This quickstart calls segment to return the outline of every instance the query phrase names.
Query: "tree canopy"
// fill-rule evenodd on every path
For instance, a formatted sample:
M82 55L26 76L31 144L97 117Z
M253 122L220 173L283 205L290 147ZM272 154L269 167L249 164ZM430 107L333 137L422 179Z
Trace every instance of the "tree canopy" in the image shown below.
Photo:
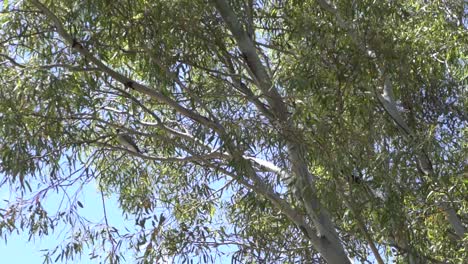
M349 263L353 260L364 263L384 263L392 260L403 263L460 263L468 258L467 226L468 220L468 176L466 168L466 101L468 50L466 7L462 0L448 1L397 0L393 1L307 0L299 1L267 0L112 0L36 0L4 1L0 16L0 167L2 188L9 188L15 196L0 209L0 234L6 241L13 232L24 232L37 239L65 227L67 238L45 254L45 262L72 260L83 254L110 264L128 261L129 251L137 263L184 262L217 262L228 247L233 263ZM80 212L79 207L101 206L101 202L91 205L79 201L79 190L91 185L102 199L104 217L106 200L116 196L123 218L134 222L134 230L112 226L106 217L100 222L89 222ZM120 134L133 139L138 148L125 147L117 139ZM58 209L48 207L52 194L64 197Z

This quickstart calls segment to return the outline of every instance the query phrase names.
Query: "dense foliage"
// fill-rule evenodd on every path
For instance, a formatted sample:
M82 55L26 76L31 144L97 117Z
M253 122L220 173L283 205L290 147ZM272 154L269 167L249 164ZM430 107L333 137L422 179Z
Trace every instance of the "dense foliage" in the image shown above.
M129 1L5 0L0 15L0 168L3 188L9 188L14 195L0 210L0 233L6 241L16 231L28 232L31 237L43 237L61 227L68 231L64 243L45 253L45 261L74 259L82 253L113 264L133 256L140 263L176 261L219 262L223 254L239 263L346 263L349 258L360 262L459 263L467 259L468 177L466 170L466 103L468 48L466 9L462 1L361 1L339 0L295 1L213 0ZM127 230L111 225L106 217L100 222L86 221L79 208L92 206L105 209L106 200L116 197L123 216L135 226ZM83 204L79 199L80 191L94 185L103 204ZM117 129L134 138L142 153L132 151L117 143ZM47 206L51 198L64 197L59 206Z

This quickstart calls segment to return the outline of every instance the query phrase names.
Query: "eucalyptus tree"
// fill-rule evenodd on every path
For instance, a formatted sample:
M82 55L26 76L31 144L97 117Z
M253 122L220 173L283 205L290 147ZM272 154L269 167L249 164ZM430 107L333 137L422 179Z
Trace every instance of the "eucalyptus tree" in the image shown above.
M131 252L140 263L183 261L217 262L227 247L234 262L285 263L348 263L352 260L382 263L391 260L413 263L441 262L458 263L466 259L467 186L465 159L467 54L466 7L462 1L253 1L200 0L148 1L110 1L33 0L27 1L5 1L1 13L0 164L3 188L10 188L16 196L0 211L0 231L6 240L15 231L29 232L30 237L44 237L61 226L70 231L63 245L45 254L45 262L60 258L73 259L84 252L110 263L118 263ZM79 207L94 206L79 201L76 190L95 185L102 200L104 216L103 223L90 223L80 212ZM123 216L135 221L135 229L120 229L109 222L104 206L110 197L117 197ZM54 191L65 198L57 210L47 206Z

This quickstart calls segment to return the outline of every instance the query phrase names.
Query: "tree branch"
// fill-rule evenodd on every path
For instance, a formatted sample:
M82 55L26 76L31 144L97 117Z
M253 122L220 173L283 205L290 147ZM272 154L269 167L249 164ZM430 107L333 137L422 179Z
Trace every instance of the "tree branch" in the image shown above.
M91 54L81 43L70 35L65 29L57 16L41 3L37 0L31 0L33 4L47 16L53 23L61 37L74 49L93 63L100 69L111 76L111 77L125 85L125 86L147 95L156 100L170 106L181 114L222 134L225 134L224 128L220 125L211 121L211 120L182 106L172 99L164 95L160 92L154 89L150 88L119 73L111 68Z
M264 94L273 111L273 117L269 117L272 124L279 125L280 134L285 138L293 170L298 179L296 187L308 214L313 221L319 236L310 234L308 236L316 248L329 263L349 263L349 261L339 239L330 216L327 211L320 203L315 191L313 180L314 176L309 172L306 160L306 152L304 147L299 140L301 137L300 133L295 129L294 125L288 118L288 113L287 108L280 95L274 86L265 68L257 54L255 46L252 40L243 29L235 14L225 0L213 0L224 21L236 40L238 46L247 64L252 76L257 85ZM233 159L240 164L245 164L242 157L237 157L233 154ZM248 175L253 174L253 168L252 172L246 173Z
M377 61L374 61L384 82L383 93L381 94L375 91L378 98L384 107L385 110L399 127L401 127L405 134L405 136L412 137L413 133L407 124L403 119L399 113L394 100L392 97L393 93L391 82L385 71L385 67L378 65ZM316 0L322 8L333 14L339 26L346 30L347 32L352 38L355 44L361 51L365 55L372 59L376 59L376 52L369 48L367 46L358 36L356 32L353 28L353 23L344 20L339 13L337 8L328 3L327 0ZM428 155L423 150L416 150L416 154L418 162L418 166L422 174L428 175L433 173L433 167ZM459 218L456 214L454 208L441 207L447 214L448 220L454 230L456 230L457 234L465 234L466 231ZM462 235L459 239L463 239Z
M278 91L274 88L270 77L267 72L258 55L253 41L243 29L235 14L225 0L213 0L223 19L232 33L245 60L248 66L253 78L257 85L265 95L271 107L275 110L275 114L280 120L285 121L287 118L287 109Z

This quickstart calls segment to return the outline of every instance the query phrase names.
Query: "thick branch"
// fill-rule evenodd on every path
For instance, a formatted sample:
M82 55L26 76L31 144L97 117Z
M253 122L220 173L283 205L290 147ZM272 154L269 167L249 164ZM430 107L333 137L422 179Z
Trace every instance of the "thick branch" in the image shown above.
M287 109L280 95L276 89L274 89L271 79L267 72L258 55L254 43L247 33L243 29L235 14L225 0L214 0L216 7L217 8L234 37L243 56L246 61L253 78L258 86L266 96L266 98L277 116L280 120L285 121L287 117Z
M271 107L274 116L269 119L274 124L279 125L279 130L287 143L293 170L298 179L297 184L298 191L297 193L301 198L306 208L308 214L312 219L320 235L313 234L308 236L316 248L329 263L349 263L348 259L335 230L334 225L327 211L320 203L314 189L313 176L308 170L306 158L306 152L304 148L298 140L302 136L295 129L293 124L288 118L287 108L280 95L274 87L270 77L267 72L258 55L253 41L243 29L235 14L225 0L213 0L216 6L227 26L232 33L247 64L250 72L257 85L264 94ZM233 159L243 164L242 158L234 156Z
M241 177L234 174L215 165L205 163L205 165L212 167L227 175L228 175L237 180L238 182L257 193L263 196L273 203L273 205L279 209L283 213L299 228L303 231L317 249L322 252L329 249L329 242L325 239L315 236L316 233L303 215L296 211L288 202L283 199L273 190L256 174L254 170L246 160L244 160L242 173L248 178L252 180L254 184L251 184Z
M378 93L376 93L377 97L384 107L384 108L391 117L400 128L408 135L412 134L411 130L404 120L397 108L396 103L393 96L393 89L392 84L390 79L386 74L384 77L383 75L384 81L384 82L382 94Z
M444 202L439 205L442 209L443 209L447 219L452 226L459 239L463 239L465 236L466 231L464 226L462 222L458 216L455 210L448 202Z

